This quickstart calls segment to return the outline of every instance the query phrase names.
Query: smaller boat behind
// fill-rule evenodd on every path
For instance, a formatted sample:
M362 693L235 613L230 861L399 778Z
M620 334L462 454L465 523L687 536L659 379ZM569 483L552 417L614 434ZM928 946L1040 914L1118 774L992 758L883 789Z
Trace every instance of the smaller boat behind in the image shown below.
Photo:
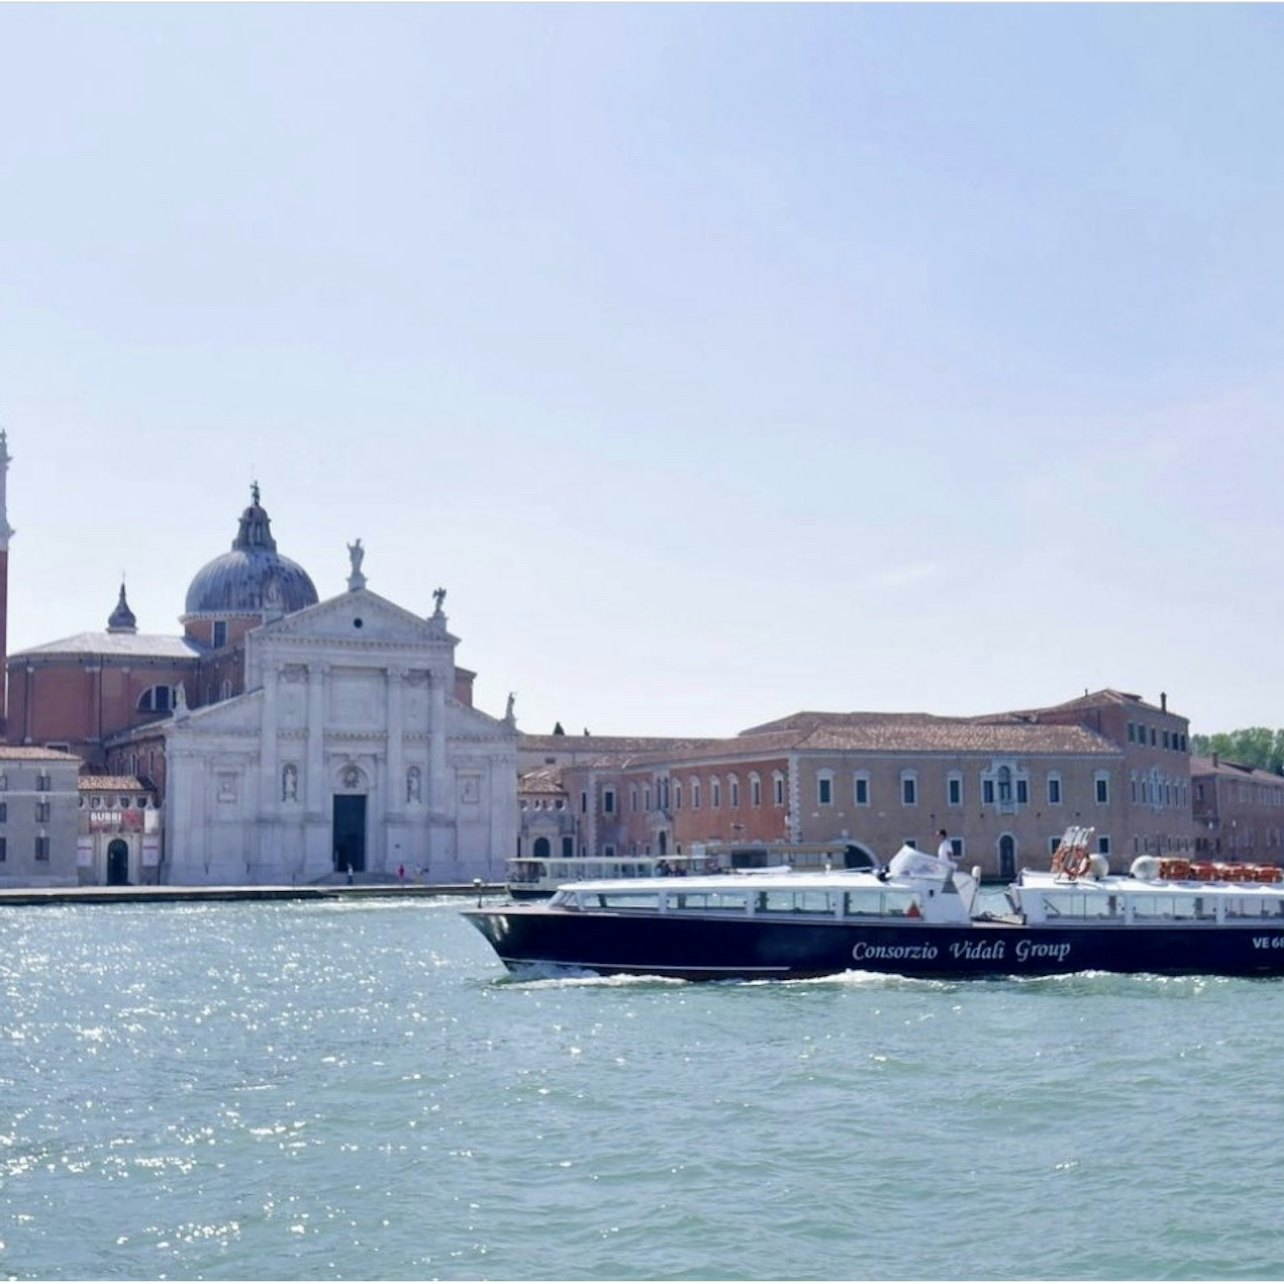
M1025 871L985 910L976 873L964 874L950 862L906 847L880 872L764 870L700 875L591 880L563 884L548 902L481 906L463 911L510 970L550 966L602 974L635 974L696 980L817 977L854 969L944 979L1049 975L1089 970L1262 977L1284 975L1284 884L1277 866L1210 865L1139 856L1127 875L1112 874L1104 857L1089 853L1090 830L1069 830L1047 871Z

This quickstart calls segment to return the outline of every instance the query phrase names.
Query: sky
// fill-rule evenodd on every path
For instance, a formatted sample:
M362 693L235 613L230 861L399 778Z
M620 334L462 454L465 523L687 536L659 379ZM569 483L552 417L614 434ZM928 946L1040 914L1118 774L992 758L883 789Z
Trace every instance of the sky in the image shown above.
M348 542L362 538L369 589L427 616L438 585L480 708L501 716L510 690L524 732L722 736L802 708L971 714L1052 704L1107 686L1168 702L1199 733L1284 723L1276 646L1284 631L1279 549L1284 531L1284 12L1273 6L313 5L0 5L0 424L9 434L10 652L106 625L123 575L141 632L177 634L188 582L230 544L256 478L281 551L308 569L323 599L345 590Z

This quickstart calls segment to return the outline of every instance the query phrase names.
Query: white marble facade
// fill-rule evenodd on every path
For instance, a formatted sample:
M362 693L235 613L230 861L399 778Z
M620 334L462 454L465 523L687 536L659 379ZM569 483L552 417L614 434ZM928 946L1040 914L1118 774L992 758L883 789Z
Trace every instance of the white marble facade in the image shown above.
M359 586L343 594L264 624L247 635L245 694L202 709L179 708L167 727L166 880L174 884L275 884L319 881L352 868L357 877L397 876L439 883L503 879L506 858L515 850L518 816L516 795L517 735L512 719L495 719L455 699L455 639L440 608L426 620Z

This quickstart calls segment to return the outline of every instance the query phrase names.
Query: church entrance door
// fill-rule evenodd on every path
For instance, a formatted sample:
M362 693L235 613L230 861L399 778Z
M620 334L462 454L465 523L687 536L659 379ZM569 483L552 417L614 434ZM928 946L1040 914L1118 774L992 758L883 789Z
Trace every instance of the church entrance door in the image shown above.
M336 871L342 873L350 870L355 873L364 871L366 867L366 810L367 800L365 795L335 795L333 801L333 839L332 844Z
M107 862L106 879L107 885L118 886L127 885L129 880L128 846L124 840L116 839L109 844L107 851Z

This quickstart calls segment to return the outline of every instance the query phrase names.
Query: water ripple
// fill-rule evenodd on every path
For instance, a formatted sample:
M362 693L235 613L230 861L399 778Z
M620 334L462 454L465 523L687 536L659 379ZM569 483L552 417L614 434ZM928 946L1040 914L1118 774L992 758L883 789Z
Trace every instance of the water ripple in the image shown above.
M1284 1106L1275 985L1194 978L1079 976L962 985L850 973L810 982L696 985L646 978L507 978L451 905L402 904L79 907L3 912L0 978L0 1268L12 1278L355 1279L1028 1278L1270 1278L1284 1274L1284 1260L1261 1204L1273 1185L1273 1125Z

